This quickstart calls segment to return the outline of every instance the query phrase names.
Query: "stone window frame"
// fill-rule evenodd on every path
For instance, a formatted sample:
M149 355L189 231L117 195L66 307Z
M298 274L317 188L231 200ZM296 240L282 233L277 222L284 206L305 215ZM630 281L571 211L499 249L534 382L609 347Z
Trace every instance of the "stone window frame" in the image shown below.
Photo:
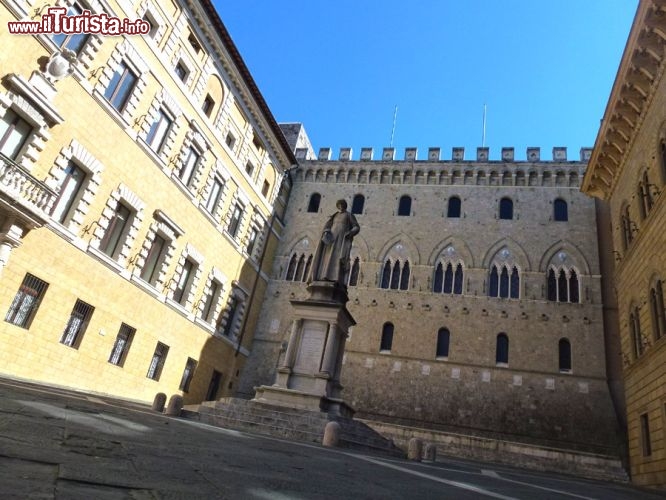
M201 133L194 129L190 128L186 134L173 168L171 172L171 176L174 181L192 195L196 188L200 183L206 169L207 154L211 149L210 145ZM189 181L187 185L181 177L181 171L187 161L189 154L193 150L199 155L199 159L195 165L190 177Z
M187 310L194 304L194 298L196 294L203 271L203 267L204 257L191 243L187 243L178 260L173 276L167 285L167 298L172 305L176 305ZM176 302L174 298L178 282L184 270L184 267L187 260L196 263L196 268L194 271L194 275L187 291L187 295L184 302Z
M209 326L213 327L218 320L226 302L221 299L225 293L228 280L222 271L214 266L210 271L206 280L201 298L196 306L196 317ZM218 289L215 291L216 297L212 297L213 303L209 318L204 318L204 312L207 301L210 295L213 283L217 283Z
M411 260L408 258L395 258L391 256L387 256L380 269L379 278L379 288L387 290L408 291L410 288L410 283L412 276L412 265L410 264ZM388 268L388 282L386 287L384 286L384 278ZM405 269L407 269L407 282L404 284L405 273ZM397 286L393 286L394 282Z
M639 208L638 212L642 221L648 217L655 203L655 200L650 189L654 185L650 183L649 176L648 167L646 166L641 168L637 176L636 197Z
M628 335L631 346L631 351L634 361L638 360L645 352L647 345L646 339L641 330L640 313L640 308L635 301L632 301L628 311L627 318Z
M162 290L165 285L167 272L171 265L176 249L176 240L180 235L169 225L162 221L154 220L149 227L147 234L136 258L135 267L133 271L133 276L157 290ZM141 277L145 263L155 239L158 235L165 240L167 245L161 263L157 263L160 268L155 284L144 281Z
M253 213L250 218L248 227L242 239L242 247L245 253L247 253L249 258L254 261L258 261L263 247L266 234L266 228L267 222L261 213L259 207L254 206ZM249 243L249 239L251 232L253 229L257 232L253 248L249 254L247 251L247 247Z
M219 223L223 211L229 194L231 181L231 175L219 159L209 174L205 184L199 192L201 198L198 206L207 214L213 217L216 223ZM214 183L216 179L222 182L222 186L219 198L214 213L210 213L206 208Z
M346 277L346 282L347 286L358 286L362 281L363 276L362 269L362 261L360 255L354 255L353 249L350 258L350 265L349 272ZM354 266L357 266L357 271L354 276ZM353 276L356 279L352 280Z
M153 37L145 36L144 39L146 39L157 46L160 44L164 36L169 25L165 17L160 14L157 5L151 1L145 0L139 4L137 11L137 15L140 19L147 15L153 18L156 23L157 28Z
M147 86L148 76L150 72L149 67L138 52L132 45L130 39L126 39L116 45L102 71L97 83L94 88L94 93L106 109L114 116L119 118L124 126L129 126L132 118L140 104L141 98ZM130 69L136 72L137 80L122 110L116 109L107 99L104 95L113 77L121 63L125 63Z
M39 109L30 102L30 100L22 95L12 92L0 93L0 118L3 118L9 109L10 109L31 125L32 129L29 135L14 161L30 171L33 165L37 163L41 152L45 147L47 142L51 137L49 126L45 117Z
M99 34L90 33L81 49L77 54L77 60L82 65L85 70L90 70L92 63L100 49L105 38ZM56 0L55 4L51 7L64 7L68 10L77 2L83 9L88 10L95 14L105 13L109 14L104 8L102 4L99 0ZM53 40L51 35L39 35L46 39L53 52L63 50ZM85 76L82 71L79 76L83 77Z
M516 214L515 205L514 199L509 196L504 196L498 201L498 205L497 220L517 220ZM511 204L507 206L507 202Z
M505 332L499 332L496 337L496 353L495 365L499 367L509 367L510 342L509 335ZM506 343L505 349L505 353L503 351L504 345L500 345L500 341L504 342L504 338ZM506 356L503 356L504 353Z
M569 203L561 196L554 199L552 203L553 207L553 211L552 220L555 222L569 222ZM564 205L560 205L564 209L557 210L558 203Z
M447 210L446 215L447 219L453 219L451 218L457 219L462 217L462 198L459 194L454 194L449 196L447 202ZM455 208L451 204L452 200L457 200L458 204L457 209L457 215L455 215Z
M234 281L226 301L224 309L220 315L215 330L215 334L229 339L235 342L239 339L240 331L246 311L249 294ZM237 300L236 308L232 312L231 304L233 299ZM223 333L226 330L230 332L228 336ZM231 326L228 322L232 322Z
M395 331L395 327L393 323L388 321L383 323L381 331L379 352L382 354L390 354L392 350L393 346L393 339Z
M176 140L181 126L180 119L184 114L176 101L165 89L161 89L159 93L155 96L145 117L141 124L140 138L146 145L151 152L164 162L168 161L173 152ZM164 111L172 119L172 123L163 140L162 146L156 151L152 146L148 144L148 135L153 124L158 117L160 111Z
M224 233L232 240L236 246L240 245L245 234L245 229L247 225L248 213L248 207L251 205L249 197L242 192L240 188L237 188L232 196L230 204L225 216L222 224ZM241 207L241 214L235 236L229 233L229 227L234 210L237 204Z
M632 220L631 215L631 205L629 201L623 200L620 206L620 212L619 214L620 222L619 226L622 245L625 251L629 249L634 239L634 233L637 232L637 227L635 221Z
M179 49L175 51L171 59L171 63L173 79L188 92L192 90L192 86L197 78L198 66L183 47L179 47ZM187 71L185 80L182 80L176 73L175 69L180 63Z
M309 196L306 211L308 213L318 213L320 212L322 196L319 192L314 192Z
M74 232L82 225L93 201L97 194L102 181L103 164L93 156L91 152L76 140L72 139L69 145L61 150L48 173L48 177L45 183L54 190L58 189L65 176L65 170L71 161L86 173L86 178L76 201L71 210L71 215L63 225L52 218L53 223L58 224L67 229ZM55 203L59 200L55 200L52 209L55 208Z
M440 360L448 360L450 352L451 332L449 328L445 326L443 326L438 329L437 333L436 344L436 348L435 359ZM440 334L444 337L446 337L446 354L439 354L440 340ZM443 335L445 333L447 335Z
M118 188L111 193L98 221L91 240L89 244L89 249L93 249L96 254L116 263L121 266L125 267L129 259L131 251L144 217L145 204L136 194L123 184L120 184ZM126 233L123 245L116 259L112 259L102 252L99 247L103 239L108 228L111 217L115 214L119 203L121 202L133 210L132 220Z

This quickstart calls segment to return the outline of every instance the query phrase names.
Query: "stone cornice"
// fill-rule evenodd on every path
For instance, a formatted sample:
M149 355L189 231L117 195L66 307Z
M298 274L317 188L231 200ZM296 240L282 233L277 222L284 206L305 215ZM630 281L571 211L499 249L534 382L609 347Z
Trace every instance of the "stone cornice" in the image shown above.
M583 182L581 190L589 195L608 200L613 192L630 150L651 103L657 87L665 69L666 25L666 0L641 0L630 33L620 64Z

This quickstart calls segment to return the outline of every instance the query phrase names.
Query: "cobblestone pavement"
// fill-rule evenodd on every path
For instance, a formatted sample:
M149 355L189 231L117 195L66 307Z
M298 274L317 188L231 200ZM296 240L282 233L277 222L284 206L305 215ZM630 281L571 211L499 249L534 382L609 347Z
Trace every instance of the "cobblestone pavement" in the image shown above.
M217 428L154 413L145 405L0 378L0 499L234 499L477 499L481 498L520 499L664 499L659 493L635 489L629 486L535 473L489 464L448 460L431 464L422 464L278 440Z

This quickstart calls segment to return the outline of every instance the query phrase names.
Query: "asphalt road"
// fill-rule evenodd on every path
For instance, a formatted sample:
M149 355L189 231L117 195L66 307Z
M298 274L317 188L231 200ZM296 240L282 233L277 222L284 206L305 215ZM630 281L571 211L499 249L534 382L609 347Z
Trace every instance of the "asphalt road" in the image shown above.
M0 378L0 499L248 499L300 500L305 499L598 499L606 500L666 498L662 494L618 484L529 472L497 465L441 458L437 463L417 463L285 441L216 428L190 421L166 417L152 412L145 406L112 399Z

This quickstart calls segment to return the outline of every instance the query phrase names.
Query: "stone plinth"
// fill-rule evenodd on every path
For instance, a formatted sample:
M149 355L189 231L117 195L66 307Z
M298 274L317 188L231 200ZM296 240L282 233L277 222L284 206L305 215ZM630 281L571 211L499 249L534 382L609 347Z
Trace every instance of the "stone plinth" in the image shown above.
M276 383L272 386L261 386L256 389L255 400L263 402L296 408L321 411L334 415L352 417L354 412L341 398L342 387L340 381L343 354L349 328L356 323L346 308L347 296L346 287L333 282L316 281L308 285L309 298L303 301L291 300L295 316L284 361L278 368Z

